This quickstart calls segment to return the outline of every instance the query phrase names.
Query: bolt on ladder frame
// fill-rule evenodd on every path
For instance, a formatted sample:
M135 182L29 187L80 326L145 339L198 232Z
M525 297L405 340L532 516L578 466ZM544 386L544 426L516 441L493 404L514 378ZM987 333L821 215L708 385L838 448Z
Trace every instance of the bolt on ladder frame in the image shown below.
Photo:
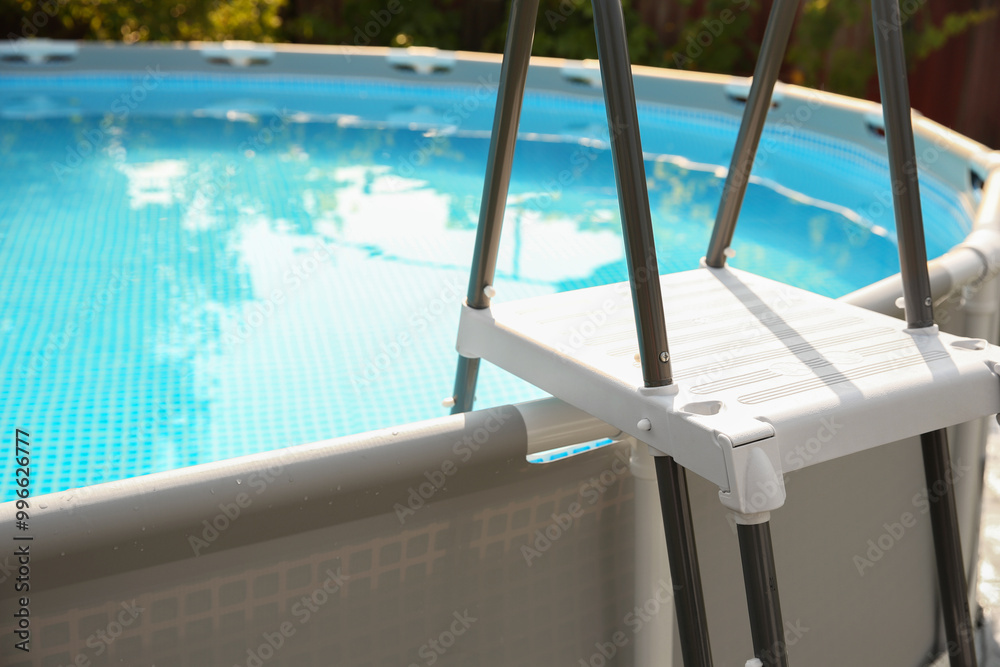
M935 327L926 253L899 6L896 0L871 0L877 62L898 239L906 319L911 330ZM930 509L939 588L952 667L976 667L976 658L954 491L951 481L951 460L946 429L942 429L920 435L926 487L946 489ZM719 208L705 263L710 267L723 268L732 238L796 9L797 0L776 0L773 6ZM738 526L748 596L755 653L767 665L782 665L786 662L768 662L759 651L781 640L781 620L774 574L769 527L766 522L755 526Z
M631 70L621 0L592 0L598 49L621 214L644 384L649 388L671 385L672 375ZM510 16L467 301L467 306L477 309L489 308L501 230L539 0L512 0ZM685 472L671 457L659 456L655 460L684 663L688 667L711 667L712 661ZM452 414L472 409L480 359L458 358Z

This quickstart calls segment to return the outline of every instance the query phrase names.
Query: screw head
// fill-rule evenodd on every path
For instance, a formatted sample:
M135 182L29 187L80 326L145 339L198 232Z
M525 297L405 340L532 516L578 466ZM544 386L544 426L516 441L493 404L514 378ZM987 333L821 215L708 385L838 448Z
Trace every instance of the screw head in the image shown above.
M667 352L663 351L665 352L661 352L659 356L659 360L663 363L667 363L670 359L670 355Z
M927 297L924 302L925 306L930 306L932 305L932 301L931 297Z

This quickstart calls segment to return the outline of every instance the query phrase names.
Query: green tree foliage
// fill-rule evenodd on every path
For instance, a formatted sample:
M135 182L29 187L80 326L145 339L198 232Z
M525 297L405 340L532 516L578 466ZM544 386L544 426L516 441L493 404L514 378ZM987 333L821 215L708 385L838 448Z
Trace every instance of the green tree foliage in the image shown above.
M593 22L593 9L590 0L541 0L533 50L533 55L574 59L592 59L597 57L596 39ZM623 9L628 32L630 57L633 63L650 64L663 51L654 29L643 23L634 9L632 0L623 0ZM486 42L487 48L494 51L502 51L507 27L506 22L490 35Z
M295 15L286 22L285 36L288 41L363 46L434 46L444 49L458 48L462 3L457 0L341 0L338 13L325 9Z
M794 81L811 87L827 89L844 94L863 97L869 83L875 75L874 37L868 0L806 0L785 62L792 68ZM928 0L901 0L901 14L904 43L911 66L930 55L952 38L994 16L996 10L986 10L949 13L939 26L931 20Z
M41 37L137 41L242 39L266 42L297 42L383 46L435 46L445 49L459 48L464 9L471 0L348 0L307 4L306 0L0 0L0 23L8 34L24 34L24 19L42 12L48 17L36 34ZM681 25L653 26L644 23L636 8L636 0L623 0L631 57L634 63L712 72L746 74L752 72L758 48L753 28L763 21L761 0L708 0L696 10L693 0L676 0L687 17ZM875 73L872 30L868 0L805 0L786 59L786 77L794 82L863 97ZM582 59L597 57L591 0L542 0L534 46L535 55ZM995 9L951 13L935 24L930 17L927 0L901 0L904 38L911 64L927 57L950 40L996 15ZM506 22L488 28L478 37L481 50L503 51Z
M7 28L4 33L22 34L24 30L21 18L34 16L40 12L49 17L38 31L38 36L69 39L119 40L128 43L143 41L242 39L267 42L283 40L281 11L287 0L228 0L224 2L209 0L40 0L2 0L7 6L0 15Z
M759 10L759 3L755 0L707 0L704 15L693 18L680 27L674 45L666 51L663 61L659 65L681 69L690 69L720 73L749 74L753 68L759 48L751 33L752 23Z

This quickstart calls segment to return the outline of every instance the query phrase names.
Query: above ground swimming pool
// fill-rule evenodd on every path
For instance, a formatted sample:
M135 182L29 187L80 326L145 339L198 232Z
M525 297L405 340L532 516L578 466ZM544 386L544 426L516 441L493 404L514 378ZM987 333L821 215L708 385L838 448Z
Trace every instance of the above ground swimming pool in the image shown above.
M475 236L496 87L489 77L470 85L333 78L166 73L153 68L141 74L11 75L0 78L0 300L0 422L30 430L36 443L33 495L57 491L445 415L440 401L451 392L456 328ZM765 132L734 247L733 266L836 297L898 272L887 162L875 151L813 133L790 121ZM528 91L497 278L498 299L509 300L627 279L603 103L591 97ZM707 243L739 120L737 116L642 102L639 109L660 267L664 273L696 267ZM921 180L929 256L938 256L963 240L971 228L971 207L950 187L926 175ZM541 397L540 391L493 368L484 368L477 408ZM13 459L3 458L0 502L14 498Z
M459 306L467 280L501 58L485 54L242 43L134 45L29 41L0 44L1 233L0 412L10 436L22 428L31 454L27 526L15 502L0 503L0 521L30 541L32 655L0 643L0 664L21 667L76 664L177 665L436 665L683 664L673 605L660 603L670 580L655 466L645 444L574 406L533 390L490 367L483 375L477 407L519 402L445 417L440 400L452 392ZM784 617L808 632L789 643L789 664L925 667L945 659L931 522L919 519L877 564L861 573L854 558L917 505L926 481L916 436L803 467L788 459L785 503L771 518ZM738 234L732 264L892 316L899 293L880 107L872 103L779 84ZM500 301L625 279L600 80L593 63L534 58L496 284ZM694 268L704 249L749 83L744 79L634 67L661 271ZM1000 264L1000 154L916 115L914 122L930 248L935 317L944 332L996 341ZM715 661L740 666L754 653L736 528L714 482L692 473L687 484ZM950 427L956 463L955 493L968 581L976 581L984 447L997 422L986 417ZM715 327L673 290L664 296L674 342ZM478 620L438 659L425 651L463 612ZM20 626L21 593L4 584L5 634ZM18 565L18 540L0 548L0 582ZM137 623L120 623L123 603L142 610ZM639 606L648 614L641 631L630 622ZM802 444L811 455L825 430ZM789 301L779 287L772 310Z

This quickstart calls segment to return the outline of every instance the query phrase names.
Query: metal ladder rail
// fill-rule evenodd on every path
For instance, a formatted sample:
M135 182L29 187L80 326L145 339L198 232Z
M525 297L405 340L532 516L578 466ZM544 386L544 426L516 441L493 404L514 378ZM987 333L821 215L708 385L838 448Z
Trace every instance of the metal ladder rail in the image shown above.
M595 25L623 229L644 382L647 387L667 387L673 382L642 154L630 61L620 0L593 0ZM501 229L539 0L512 0L510 17L476 243L467 299L470 308L488 309ZM711 667L712 663L703 596L686 483L686 471L670 457L657 457L656 465L682 650L687 667ZM480 360L460 357L456 374L452 413L467 411L472 407Z
M489 308L516 141L539 4L539 0L512 0L493 125L479 219L466 301L470 308L483 309ZM477 383L480 360L459 356L453 395L451 414L471 411Z
M646 387L664 387L672 384L671 365L646 180L631 67L621 0L592 0L599 58L623 231L643 379ZM668 456L656 456L655 462L683 661L687 667L710 667L713 663L685 469Z
M906 318L910 329L934 327L933 303L929 277L919 187L899 4L896 0L871 0L877 62L892 186ZM974 632L968 601L968 585L964 566L951 467L951 457L946 429L921 434L921 446L927 490L936 490L930 497L939 497L930 510L939 588L950 659L952 667L976 667L977 660L974 643ZM935 493L943 485L944 494Z
M731 243L777 79L787 46L797 10L798 0L775 0L770 13L733 155L722 194L705 262L709 267L720 268L725 267L726 253ZM754 652L764 667L787 667L788 661L772 543L769 513L762 516L738 518L737 528Z
M933 327L933 310L926 254L899 7L895 0L872 0L872 10L877 63L890 168L907 322L912 329ZM976 661L966 575L963 563L954 491L951 483L951 461L946 429L920 435L926 487L946 489L930 509L939 587L951 662L956 667L976 667ZM795 0L776 0L772 11L717 216L706 261L709 266L723 268L733 235L794 16ZM758 574L769 564L773 568L768 529L766 543L748 532L739 534L749 600L768 576ZM781 625L755 623L753 615L780 618L776 585L772 601L762 598L751 604L751 624L753 629L755 653L767 665L785 663L769 662L759 655L760 646L780 640ZM754 571L759 584L752 585Z

